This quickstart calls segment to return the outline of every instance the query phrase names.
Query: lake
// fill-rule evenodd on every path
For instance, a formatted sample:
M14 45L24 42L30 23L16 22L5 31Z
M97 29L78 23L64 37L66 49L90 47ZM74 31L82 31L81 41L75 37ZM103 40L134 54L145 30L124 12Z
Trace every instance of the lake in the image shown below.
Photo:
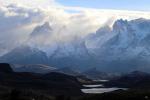
M85 88L86 89L82 89L80 90L84 93L93 94L98 94L103 93L110 92L121 89L124 90L128 90L125 88L119 88L115 87L109 88L104 88L102 84L98 84L100 85L83 85Z

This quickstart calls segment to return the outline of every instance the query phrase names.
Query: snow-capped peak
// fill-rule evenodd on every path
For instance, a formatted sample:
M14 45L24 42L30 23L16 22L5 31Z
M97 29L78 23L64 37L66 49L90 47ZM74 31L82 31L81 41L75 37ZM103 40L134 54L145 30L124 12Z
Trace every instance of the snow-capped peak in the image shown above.
M52 28L49 23L50 22L45 22L44 24L36 27L31 34L31 36L36 36L40 35L51 34L52 30Z
M120 33L126 31L127 31L128 23L128 21L126 20L121 19L119 20L118 20L114 23L113 28L114 32Z

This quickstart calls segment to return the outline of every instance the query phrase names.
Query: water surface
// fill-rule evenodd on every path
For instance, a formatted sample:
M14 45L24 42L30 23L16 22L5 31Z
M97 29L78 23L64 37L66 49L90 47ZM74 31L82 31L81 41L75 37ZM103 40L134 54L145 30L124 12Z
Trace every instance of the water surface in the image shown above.
M94 94L98 94L103 93L110 92L121 89L123 90L127 90L124 88L92 88L88 89L82 89L80 90L84 93Z

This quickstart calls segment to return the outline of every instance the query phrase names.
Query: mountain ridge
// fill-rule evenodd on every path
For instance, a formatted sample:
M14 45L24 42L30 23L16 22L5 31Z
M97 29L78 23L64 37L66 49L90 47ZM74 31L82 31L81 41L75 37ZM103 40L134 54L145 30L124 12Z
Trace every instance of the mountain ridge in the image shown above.
M100 28L95 34L91 34L83 39L84 38L77 37L73 40L68 42L57 43L55 47L57 48L50 54L50 55L39 48L33 48L36 49L35 51L31 49L33 47L29 47L31 48L26 50L21 49L20 51L25 51L20 53L23 53L19 55L18 56L19 53L14 50L14 51L8 53L2 57L0 59L1 62L18 63L23 62L21 63L28 64L44 64L58 68L69 67L76 67L82 70L86 70L88 68L92 68L96 67L98 70L106 72L126 72L131 71L136 69L137 70L150 71L150 66L149 68L150 62L150 51L149 44L150 30L149 28L150 24L150 20L140 18L142 19L137 19L129 21L127 20L120 19L115 21L111 29L108 25L105 26ZM33 59L26 63L27 59L27 58L23 58L23 54L24 54L29 58ZM17 59L19 60L14 61L14 57L21 57ZM50 50L55 48L53 48L49 47ZM52 34L49 31L48 34Z

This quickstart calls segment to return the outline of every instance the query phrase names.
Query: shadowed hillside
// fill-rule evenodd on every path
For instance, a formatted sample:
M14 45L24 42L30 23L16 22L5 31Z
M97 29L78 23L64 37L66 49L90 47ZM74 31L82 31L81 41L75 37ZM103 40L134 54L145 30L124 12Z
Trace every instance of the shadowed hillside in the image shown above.
M69 95L78 95L82 94L80 90L80 89L82 86L81 85L75 77L59 73L53 72L54 73L44 74L40 74L25 72L13 72L9 64L8 64L2 63L4 64L0 64L0 86L3 86L11 88L15 88L29 90L31 89L39 91L43 91L43 93L47 93L53 95L60 95L58 94L64 95L62 94Z

